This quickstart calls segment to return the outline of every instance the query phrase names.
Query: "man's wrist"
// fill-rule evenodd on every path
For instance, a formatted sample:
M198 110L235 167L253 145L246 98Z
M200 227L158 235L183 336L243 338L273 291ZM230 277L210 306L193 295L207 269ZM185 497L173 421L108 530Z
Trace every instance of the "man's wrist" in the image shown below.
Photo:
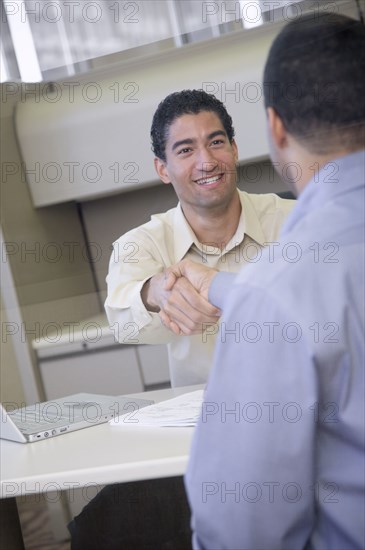
M148 311L157 313L160 311L160 307L158 305L154 300L153 295L154 295L153 290L153 282L152 280L155 276L146 281L143 286L141 292L141 298L143 303L147 310Z

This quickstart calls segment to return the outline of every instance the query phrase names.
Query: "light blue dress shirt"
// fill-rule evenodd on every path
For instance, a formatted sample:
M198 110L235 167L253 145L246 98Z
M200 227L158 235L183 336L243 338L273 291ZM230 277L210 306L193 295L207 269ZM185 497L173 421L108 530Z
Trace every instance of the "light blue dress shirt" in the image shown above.
M310 549L351 550L364 548L364 489L365 485L364 432L364 263L364 203L365 152L361 151L329 162L307 185L283 228L279 244L272 243L255 263L234 276L218 274L211 285L210 300L224 310L213 369L209 379L201 418L196 431L185 482L192 509L193 544L195 549L218 550Z

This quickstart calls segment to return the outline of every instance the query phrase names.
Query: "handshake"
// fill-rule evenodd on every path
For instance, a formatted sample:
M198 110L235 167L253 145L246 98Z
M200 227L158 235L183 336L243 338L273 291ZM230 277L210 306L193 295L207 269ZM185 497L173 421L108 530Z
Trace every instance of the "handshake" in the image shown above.
M208 294L210 283L218 271L189 260L184 260L168 268L154 276L145 283L141 294L143 302L149 311L158 312L162 322L165 326L177 335L186 335L201 334L205 323L216 324L222 312L208 301Z

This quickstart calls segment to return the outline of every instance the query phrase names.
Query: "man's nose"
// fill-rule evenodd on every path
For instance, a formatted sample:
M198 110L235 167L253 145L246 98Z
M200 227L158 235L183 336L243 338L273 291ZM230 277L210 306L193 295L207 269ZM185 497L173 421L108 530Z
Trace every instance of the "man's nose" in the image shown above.
M200 149L196 158L196 168L204 172L211 172L215 170L218 166L218 162L210 150L206 148Z

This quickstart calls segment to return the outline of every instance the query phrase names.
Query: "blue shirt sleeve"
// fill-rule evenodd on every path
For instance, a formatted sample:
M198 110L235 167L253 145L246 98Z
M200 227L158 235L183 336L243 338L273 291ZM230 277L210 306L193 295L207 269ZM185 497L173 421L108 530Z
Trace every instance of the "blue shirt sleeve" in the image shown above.
M223 310L225 300L226 300L228 293L231 289L237 274L233 273L223 272L219 272L214 277L211 282L208 294L208 298L210 303L219 308Z

